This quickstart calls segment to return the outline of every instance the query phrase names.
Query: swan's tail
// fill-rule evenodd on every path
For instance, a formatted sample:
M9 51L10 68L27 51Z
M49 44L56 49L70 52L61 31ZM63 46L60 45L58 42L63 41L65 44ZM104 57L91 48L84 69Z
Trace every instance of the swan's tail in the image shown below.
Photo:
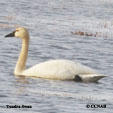
M92 74L88 74L86 75L79 75L79 76L83 82L96 82L102 78L107 77L104 75Z

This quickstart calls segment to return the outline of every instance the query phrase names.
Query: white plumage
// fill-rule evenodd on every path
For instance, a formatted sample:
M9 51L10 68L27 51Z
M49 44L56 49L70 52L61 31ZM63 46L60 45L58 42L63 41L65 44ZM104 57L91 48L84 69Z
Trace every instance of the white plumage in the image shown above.
M6 36L6 37L10 37L13 36L18 37L22 39L22 49L18 60L15 69L14 74L20 76L18 75L22 75L28 77L37 77L50 79L67 80L83 81L86 82L95 82L104 77L106 76L98 74L95 70L94 70L89 67L83 65L79 63L70 61L68 60L52 60L48 61L35 65L32 67L28 69L25 69L26 62L28 51L29 39L29 35L28 31L24 28L17 28L14 32L7 35Z

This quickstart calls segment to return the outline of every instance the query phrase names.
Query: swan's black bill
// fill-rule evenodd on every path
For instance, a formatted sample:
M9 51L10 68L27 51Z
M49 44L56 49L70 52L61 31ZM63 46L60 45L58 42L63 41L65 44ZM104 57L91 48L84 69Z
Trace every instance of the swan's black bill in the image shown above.
M4 37L14 37L15 35L15 31L11 32L13 33L10 33Z

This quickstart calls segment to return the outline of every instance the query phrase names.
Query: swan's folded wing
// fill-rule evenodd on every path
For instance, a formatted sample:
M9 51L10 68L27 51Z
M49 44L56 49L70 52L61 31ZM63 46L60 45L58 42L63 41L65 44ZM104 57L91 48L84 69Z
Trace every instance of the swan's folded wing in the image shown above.
M105 75L93 74L89 74L85 75L79 75L79 76L82 80L84 82L96 82L100 79L106 77Z

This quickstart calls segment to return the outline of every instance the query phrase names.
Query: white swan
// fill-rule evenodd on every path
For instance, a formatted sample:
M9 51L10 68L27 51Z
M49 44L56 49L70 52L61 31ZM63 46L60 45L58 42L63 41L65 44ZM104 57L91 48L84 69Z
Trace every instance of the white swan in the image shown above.
M83 65L79 63L74 62L67 60L52 60L41 63L34 66L28 69L24 69L26 68L26 63L28 51L29 41L29 34L26 28L21 27L19 28L18 28L13 32L5 36L6 37L14 37L14 36L22 39L22 47L19 58L18 59L14 72L14 74L18 76L33 77L37 77L50 79L67 80L83 81L86 82L95 82L104 77L105 77L105 75L101 75L99 74L94 70L89 67Z

